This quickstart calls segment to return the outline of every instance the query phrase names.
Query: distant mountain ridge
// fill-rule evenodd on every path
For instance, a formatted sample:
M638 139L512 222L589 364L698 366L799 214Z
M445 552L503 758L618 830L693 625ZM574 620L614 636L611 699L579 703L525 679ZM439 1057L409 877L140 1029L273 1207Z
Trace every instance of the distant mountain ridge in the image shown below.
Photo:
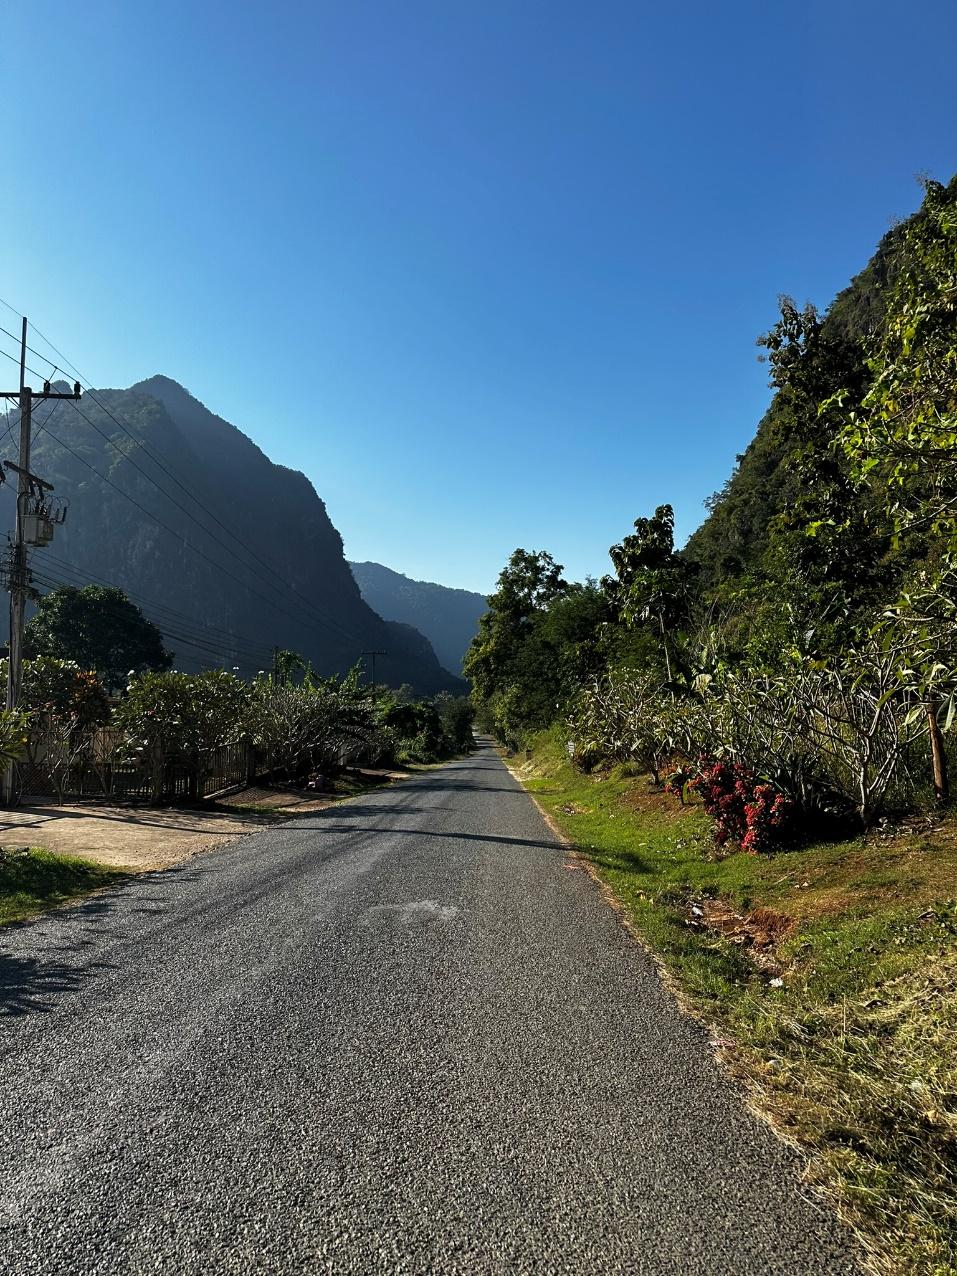
M55 484L56 495L70 500L69 516L50 547L31 552L31 566L40 589L99 580L124 588L162 629L180 669L237 665L244 674L269 665L273 647L297 649L323 674L346 672L372 649L388 653L377 660L376 677L391 684L411 683L422 694L464 690L465 684L442 668L425 637L381 618L363 599L343 555L342 539L307 476L272 462L254 442L166 376L154 376L125 390L92 390L75 406L65 402L35 414L32 470ZM7 484L0 491L0 520L12 526L14 500Z
M413 579L375 562L350 562L350 566L365 601L384 618L413 625L429 639L442 665L451 672L460 673L463 658L478 628L478 618L488 610L487 600L483 595L470 591Z

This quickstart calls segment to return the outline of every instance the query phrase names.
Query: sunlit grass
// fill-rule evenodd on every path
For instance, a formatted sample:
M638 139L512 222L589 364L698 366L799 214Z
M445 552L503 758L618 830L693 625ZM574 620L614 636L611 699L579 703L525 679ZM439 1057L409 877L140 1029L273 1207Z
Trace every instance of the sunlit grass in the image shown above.
M893 836L817 845L772 856L715 855L708 821L700 807L682 808L643 777L579 775L569 766L556 741L544 737L519 776L594 867L695 1009L736 1043L729 1060L756 1087L762 1105L778 1126L812 1152L812 1176L835 1196L865 1239L874 1271L940 1276L957 1270L957 831L952 823ZM703 901L722 901L744 921L766 915L781 926L781 939L760 951L711 927L694 924L693 906Z
M121 880L127 875L119 870L74 856L56 854L39 848L26 851L0 851L0 925L32 916L53 905L89 894L93 891Z

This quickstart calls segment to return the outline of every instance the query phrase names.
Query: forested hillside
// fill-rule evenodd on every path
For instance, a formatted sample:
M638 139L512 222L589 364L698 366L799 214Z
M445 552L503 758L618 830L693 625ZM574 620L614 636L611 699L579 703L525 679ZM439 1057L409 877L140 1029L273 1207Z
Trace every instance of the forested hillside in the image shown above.
M478 629L479 619L489 605L483 595L466 590L447 587L436 583L414 580L375 562L354 563L349 564L365 600L380 616L413 625L429 639L439 660L446 669L459 674L467 650Z
M723 488L708 501L709 516L689 540L682 556L698 569L701 595L727 603L732 600L758 610L766 622L785 605L794 623L838 620L894 592L914 563L933 549L922 537L912 537L905 547L895 543L894 501L882 483L856 483L853 464L838 439L854 407L860 404L873 380L872 359L886 329L895 284L908 259L907 224L896 226L883 238L870 261L821 315L811 306L800 308L789 298L781 298L781 318L772 330L759 339L776 393L757 431ZM919 212L909 225L913 226L926 215Z
M188 670L211 665L239 666L244 675L269 666L275 646L300 652L322 673L343 673L359 661L363 651L378 650L377 677L394 685L410 683L423 693L461 689L463 684L441 668L426 638L408 627L385 622L364 602L343 555L342 540L308 478L274 463L240 430L208 410L176 382L159 375L125 390L97 390L76 404L38 405L34 420L33 470L55 484L55 497L69 500L69 514L51 547L34 551L31 562L41 592L56 582L106 581L127 591L160 626L180 668ZM0 520L12 525L12 492L0 489ZM16 413L8 421L15 431Z

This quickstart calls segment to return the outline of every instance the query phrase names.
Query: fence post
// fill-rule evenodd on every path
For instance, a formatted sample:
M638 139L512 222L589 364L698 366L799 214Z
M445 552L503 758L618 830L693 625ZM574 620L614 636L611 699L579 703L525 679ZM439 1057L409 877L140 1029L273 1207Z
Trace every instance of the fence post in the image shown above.
M244 744L245 750L245 762L246 784L251 787L255 784L257 770L256 765L256 748L252 741L247 739Z
M150 805L160 805L163 799L165 771L165 761L162 743L155 739L151 747L150 766Z

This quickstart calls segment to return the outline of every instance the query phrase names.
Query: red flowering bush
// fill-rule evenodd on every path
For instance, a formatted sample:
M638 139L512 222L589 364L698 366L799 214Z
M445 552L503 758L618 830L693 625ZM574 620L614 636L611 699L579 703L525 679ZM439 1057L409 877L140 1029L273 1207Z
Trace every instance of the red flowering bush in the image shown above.
M697 774L688 782L688 787L699 793L706 810L715 822L714 839L720 847L734 842L749 854L768 853L788 839L794 808L793 802L742 764L723 761L703 760Z

